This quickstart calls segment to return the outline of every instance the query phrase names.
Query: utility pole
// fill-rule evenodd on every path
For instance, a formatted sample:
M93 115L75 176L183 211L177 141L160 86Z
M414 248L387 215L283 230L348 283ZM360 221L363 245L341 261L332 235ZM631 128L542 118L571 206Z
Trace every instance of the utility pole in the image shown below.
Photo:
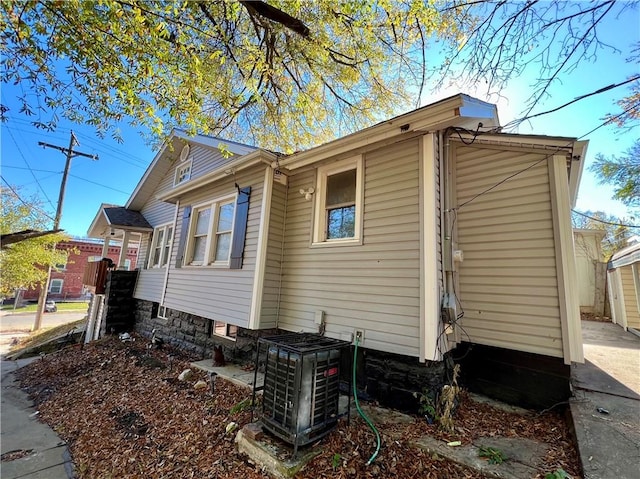
M54 220L53 230L59 229L62 213L67 180L71 164L72 158L78 156L88 157L95 161L98 160L98 156L84 153L73 150L74 145L80 145L72 130L70 133L70 140L68 148L58 146L43 142L38 142L38 145L44 148L51 148L59 150L66 155L66 161L60 189L56 214ZM34 325L31 331L36 331L40 329L42 322L42 318L49 287L52 267L49 265L46 279L41 289L38 302Z

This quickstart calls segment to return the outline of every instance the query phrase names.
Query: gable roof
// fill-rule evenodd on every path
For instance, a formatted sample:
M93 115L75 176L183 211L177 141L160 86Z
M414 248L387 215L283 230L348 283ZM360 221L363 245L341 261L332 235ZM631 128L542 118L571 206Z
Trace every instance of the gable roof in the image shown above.
M258 149L255 147L207 135L199 135L191 136L182 130L174 129L159 150L138 183L126 204L126 208L136 211L140 210L149 199L154 195L159 184L173 164L171 161L160 161L167 155L178 157L183 146L187 144L195 144L214 149L222 148L237 156L244 156Z
M608 268L609 270L628 265L636 263L640 263L640 242L636 243L622 249L614 254L608 264Z
M87 233L87 237L98 238L103 238L109 229L116 229L126 231L144 232L149 231L153 231L153 228L147 221L140 212L115 205L103 203L99 209L90 226Z

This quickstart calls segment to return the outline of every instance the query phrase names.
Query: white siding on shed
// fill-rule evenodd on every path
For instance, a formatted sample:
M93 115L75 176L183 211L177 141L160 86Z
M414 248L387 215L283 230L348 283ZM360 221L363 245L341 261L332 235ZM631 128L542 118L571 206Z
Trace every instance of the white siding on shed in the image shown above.
M462 339L476 343L559 357L563 357L563 347L554 240L553 220L546 155L455 144L453 151L456 181L456 222L458 249L463 251L464 261L459 264L459 284L457 294L464 310ZM534 164L531 168L506 181L488 192L482 193L506 178Z
M313 201L307 201L298 191L315 185L315 170L292 174L288 191L281 300L278 327L292 331L317 331L318 327L314 322L315 311L325 311L327 337L343 337L357 329L364 330L364 347L419 357L420 277L419 186L419 139L412 139L365 154L363 245L352 246L310 247Z

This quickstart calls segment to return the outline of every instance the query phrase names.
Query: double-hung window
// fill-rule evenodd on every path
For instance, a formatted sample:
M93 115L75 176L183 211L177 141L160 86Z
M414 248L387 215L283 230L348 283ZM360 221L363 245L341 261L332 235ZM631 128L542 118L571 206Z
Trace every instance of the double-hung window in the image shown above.
M149 268L156 268L165 267L169 260L169 256L171 245L173 238L173 226L169 224L167 225L163 225L155 228L153 235L153 240L149 263Z
M64 280L62 279L51 279L50 282L49 289L49 293L54 294L60 294L62 293Z
M191 216L189 235L189 240L185 264L203 266L207 265L220 266L228 266L231 252L231 244L235 213L235 196L220 199L211 203L194 207Z
M318 168L317 185L315 197L315 212L313 238L313 245L346 244L361 244L362 238L362 218L363 190L362 185L363 168L361 155L327 165Z

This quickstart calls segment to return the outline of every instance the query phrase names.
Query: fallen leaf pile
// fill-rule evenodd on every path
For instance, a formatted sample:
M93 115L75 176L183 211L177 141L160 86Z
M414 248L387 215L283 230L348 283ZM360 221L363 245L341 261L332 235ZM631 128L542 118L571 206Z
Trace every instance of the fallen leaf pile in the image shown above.
M188 381L178 381L178 375L189 366L191 358L172 349L148 350L144 339L127 343L111 338L84 346L69 348L38 360L17 372L21 384L35 401L41 419L51 425L68 444L79 479L126 478L189 478L248 479L268 477L259 466L237 451L234 441L237 430L226 431L232 421L240 429L251 420L251 410L241 406L251 399L251 391L218 378L213 396L208 388L193 388L197 381L209 381L205 373L196 371ZM364 465L375 449L375 437L360 418L340 422L337 428L320 442L323 451L297 474L295 478L483 478L482 474L411 446L413 439L429 434L446 441L459 440L467 444L477 437L491 435L529 437L548 442L551 446L544 469L548 471L561 468L578 478L579 466L575 449L562 416L556 413L524 416L506 412L463 398L457 413L455 437L443 433L420 419L406 423L391 422L378 424L382 439L382 449L372 466Z

